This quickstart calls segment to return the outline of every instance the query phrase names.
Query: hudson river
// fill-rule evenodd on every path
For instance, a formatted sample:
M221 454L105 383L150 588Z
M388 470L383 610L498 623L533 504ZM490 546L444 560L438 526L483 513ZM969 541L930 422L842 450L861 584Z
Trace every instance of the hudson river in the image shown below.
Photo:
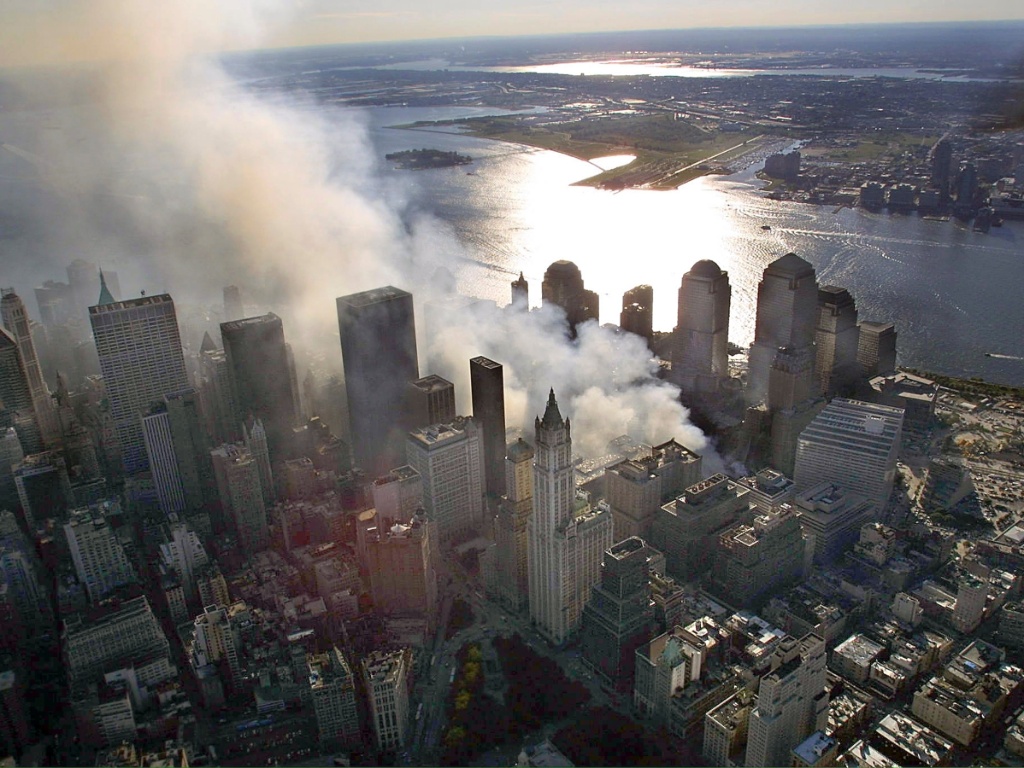
M629 190L615 193L571 185L599 171L594 165L555 153L457 135L388 129L390 125L494 112L478 109L378 108L369 111L371 135L393 193L411 199L411 209L432 213L450 226L465 248L455 271L460 292L507 304L510 282L522 270L530 283L532 304L539 304L542 275L552 260L568 259L580 266L586 286L601 295L601 322L617 322L622 292L643 282L654 286L656 330L670 330L674 324L680 278L696 260L709 257L729 272L733 295L729 340L746 346L753 338L757 284L766 264L791 250L815 265L819 283L843 286L854 295L861 319L895 322L899 336L899 364L960 376L977 376L1008 384L1024 385L1024 360L984 356L986 352L1024 359L1024 225L1012 222L982 235L957 222L934 222L917 217L771 201L759 194L755 168L730 176L702 178L671 192ZM429 146L471 155L475 162L469 166L412 172L386 170L384 152Z

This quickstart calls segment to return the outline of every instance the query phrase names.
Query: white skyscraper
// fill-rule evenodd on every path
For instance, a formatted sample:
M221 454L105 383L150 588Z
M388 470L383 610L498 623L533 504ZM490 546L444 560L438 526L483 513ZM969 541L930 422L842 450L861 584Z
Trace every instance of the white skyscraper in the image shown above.
M731 289L727 274L714 261L700 260L683 276L678 295L678 312L672 363L673 378L687 391L710 388L716 379L728 377L728 329L731 301Z
M421 479L423 504L429 520L435 523L441 540L446 541L480 527L483 521L483 455L481 443L481 430L472 418L458 417L451 423L436 425L415 430L409 433L407 443L407 457L409 466L419 473Z
M176 572L190 600L197 600L196 574L209 564L209 558L198 535L184 524L179 523L171 526L169 540L160 545L161 560Z
M553 643L562 644L579 626L583 608L590 596L591 587L598 582L603 552L613 544L612 516L609 510L593 510L585 500L576 496L574 479L570 422L562 418L552 389L543 418L535 421L536 436L534 462L534 510L528 522L528 570L530 615L541 633Z
M901 440L903 409L852 400L837 398L826 406L800 435L798 440L794 477L796 492L801 493L822 482L834 483L862 496L873 504L878 514L885 511L894 484L897 457Z
M86 588L91 600L98 601L116 588L135 581L135 574L114 532L107 521L101 508L86 508L72 511L70 522L64 525L65 534L74 566L79 579Z
M141 417L153 402L162 400L164 394L186 389L189 384L184 362L173 300L166 293L118 302L102 303L89 308L90 321L115 427L120 444L125 472L131 474L149 469L141 425Z

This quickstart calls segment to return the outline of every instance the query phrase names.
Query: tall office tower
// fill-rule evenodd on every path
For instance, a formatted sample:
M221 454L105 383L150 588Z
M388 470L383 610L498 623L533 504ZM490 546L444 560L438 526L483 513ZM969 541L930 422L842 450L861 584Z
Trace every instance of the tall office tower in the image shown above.
M451 422L457 416L453 383L435 374L431 374L408 383L409 406L408 411L411 423L415 427L422 427Z
M789 347L795 350L813 347L817 314L818 288L813 267L794 253L788 253L767 266L759 285L754 343L750 349L747 395L748 403L763 403L768 393L770 370L780 347Z
M118 588L136 582L136 575L120 543L101 510L97 508L85 508L72 511L69 523L64 524L64 532L77 576L86 589L91 600L96 603Z
M48 327L54 327L71 323L74 319L74 298L70 286L64 283L47 280L41 286L37 286L34 290L35 295L40 312L40 320Z
M13 467L14 480L26 525L31 530L46 517L62 518L74 504L74 498L64 458L56 451L48 451L27 456L24 460Z
M255 461L259 476L260 487L265 507L273 504L276 494L270 456L267 432L259 419L254 419L243 426L244 445Z
M812 552L813 560L816 564L827 566L838 561L859 539L862 526L871 521L873 509L872 503L855 493L835 484L824 481L797 495L794 502L800 524Z
M552 389L543 418L535 419L534 494L534 511L528 522L528 571L530 615L540 633L555 644L561 644L578 628L583 608L589 598L590 589L599 579L602 554L612 545L613 528L612 515L608 510L592 510L585 498L577 497L574 483L570 420L562 418Z
M12 427L0 428L0 509L17 509L20 505L14 479L14 467L24 459L24 454L16 430Z
M53 614L48 592L42 578L43 570L37 553L32 543L17 526L10 512L0 511L4 532L0 536L0 601L5 599L12 604L15 620L11 626L3 627L4 632L12 629L25 634L18 640L22 642L42 637L52 630Z
M560 260L551 264L546 271L542 285L542 301L544 305L553 304L559 306L565 311L571 337L575 338L577 325L587 320L599 321L599 297L595 292L586 290L579 268L573 262Z
M202 342L199 360L199 370L196 376L196 383L202 402L207 430L217 441L228 442L240 436L240 424L235 423L236 408L231 385L230 371L225 352L217 348L208 332Z
M712 260L699 260L683 276L678 294L678 310L672 359L673 380L688 392L711 389L718 380L728 377L728 330L731 305L731 288L727 274Z
M212 562L195 574L197 590L199 595L200 605L204 606L213 605L230 605L230 596L226 580L216 562Z
M583 610L581 629L581 655L584 663L617 689L632 691L636 649L651 639L653 616L648 585L648 571L649 549L640 537L630 537L605 550L601 571L600 582L592 588L591 598Z
M59 432L52 400L42 374L31 333L29 319L21 298L12 289L3 289L0 301L0 313L4 325L16 342L30 392L32 404L44 444L49 447L59 442Z
M387 287L337 298L337 307L352 441L355 463L371 476L377 476L403 463L408 417L403 408L408 382L419 378L412 294L387 285Z
M15 338L7 331L0 327L0 427L14 429L22 447L30 453L36 453L44 450L44 443L23 362Z
M66 268L68 282L73 298L76 312L83 318L87 315L88 307L94 303L95 297L99 295L100 287L99 271L97 265L79 258L71 262Z
M517 612L527 607L529 592L528 567L528 522L533 509L533 466L534 450L521 437L517 442L508 446L505 460L506 492L502 497L494 523L495 548L496 592L498 600L508 608Z
M650 456L619 462L605 471L606 496L614 521L614 538L620 540L633 536L648 537L654 517L661 506L701 479L702 461L699 455L671 440L653 448Z
M260 316L226 322L220 325L223 345L229 367L236 409L235 420L242 423L250 416L262 421L266 428L270 455L275 462L290 457L290 436L297 417L294 406L295 398L289 368L282 321L276 314L270 313Z
M930 149L929 156L931 171L931 184L938 188L943 206L949 201L950 188L953 166L953 150L952 145L948 138L944 136Z
M240 289L234 285L230 285L223 288L223 307L225 320L229 321L235 320L246 317L241 297Z
M360 738L360 728L356 698L355 681L350 666L339 648L333 646L325 653L308 656L308 678L318 730L321 749L327 752L358 746Z
M835 286L823 286L818 293L818 317L815 339L816 354L815 369L822 394L828 398L853 386L859 374L857 355L859 340L859 331L857 312L854 299L846 289Z
M970 212L975 207L979 184L979 180L977 170L974 164L970 162L965 162L960 165L955 179L956 197L955 211L962 214Z
M414 513L423 506L423 482L419 473L410 466L406 465L394 469L373 481L372 488L373 506L381 523L388 525L409 520Z
M210 446L208 437L203 425L204 421L200 398L196 389L190 388L176 392L167 393L164 397L174 452L187 510L201 510L205 502L212 500L214 486L212 466L210 462Z
M713 591L730 604L739 607L753 606L797 579L803 574L807 551L807 544L794 508L787 504L754 518L753 524L741 523L728 529L720 535L713 557L712 576Z
M816 635L808 634L798 641L787 635L776 650L771 663L773 671L760 680L757 704L751 712L748 724L748 745L745 766L791 765L791 750L817 730L824 731L828 724L828 703L825 641Z
M886 511L895 480L897 458L901 440L903 416L902 409L840 398L836 398L820 413L801 434L798 443L794 479L797 495L822 482L834 483L862 496L874 505L877 515Z
M511 283L511 307L526 310L529 308L529 284L521 271L519 278Z
M100 616L87 618L80 614L75 614L65 619L61 639L64 664L73 691L93 682L95 678L111 669L114 664L125 668L135 661L170 657L170 647L165 635L145 596L141 596L111 607Z
M423 492L423 504L429 520L436 524L441 541L446 542L478 531L483 521L483 462L480 429L472 418L458 417L449 424L441 424L415 430L409 433L407 443L408 464L421 476Z
M483 455L486 493L495 500L506 492L504 459L506 446L505 435L504 381L502 365L485 357L480 356L470 359L470 370L473 416L482 429Z
M895 373L896 367L897 335L894 325L890 323L863 321L859 324L859 336L857 356L857 361L860 367L862 376L869 379L879 375L890 375Z
M161 561L176 574L185 591L186 598L192 606L199 604L197 582L197 575L205 570L211 562L198 535L184 524L179 523L172 525L167 533L167 540L159 545Z
M653 288L649 285L639 285L625 292L622 298L622 310L620 316L620 329L641 336L649 342L653 339Z
M437 618L437 580L434 564L435 555L425 514L421 509L404 523L396 523L388 527L378 524L376 536L371 536L366 542L367 569L370 577L370 590L375 608L385 615L422 617L430 628L435 626Z
M810 347L782 347L778 349L769 374L768 409L771 414L771 462L773 467L788 475L792 475L798 438L800 434L826 404L819 395L814 373L814 350Z
M376 747L379 752L396 752L406 744L409 724L409 679L412 673L412 654L409 648L388 652L376 651L361 660L361 673L369 700Z
M243 550L247 556L265 548L269 543L269 533L266 508L264 502L257 463L248 449L232 444L225 444L211 451L211 455L221 503L232 519Z
M185 500L183 487L174 449L169 419L165 401L154 402L141 419L141 424L146 454L155 489L160 510L166 515L181 513L185 508Z
M119 302L98 304L89 308L89 315L109 404L122 454L122 461L126 474L131 475L149 469L141 427L141 415L151 402L160 400L165 393L174 392L187 388L189 384L184 362L173 300L168 294L160 294Z
M648 542L665 555L665 568L669 574L683 581L695 581L711 567L715 542L719 532L743 518L749 519L749 490L721 474L716 474L689 487L673 501L660 507L654 517Z

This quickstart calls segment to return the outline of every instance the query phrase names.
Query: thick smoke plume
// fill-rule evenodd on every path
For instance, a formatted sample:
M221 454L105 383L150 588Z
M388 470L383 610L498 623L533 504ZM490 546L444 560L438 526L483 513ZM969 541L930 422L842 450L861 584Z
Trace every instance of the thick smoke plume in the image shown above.
M375 172L375 152L357 111L337 111L326 121L323 108L296 100L257 98L219 68L214 53L227 48L258 47L263 33L285 16L284 4L187 0L158 4L96 0L39 6L17 5L0 41L0 71L15 65L86 68L86 74L66 83L48 70L21 70L12 78L32 107L56 99L67 109L62 132L25 139L25 157L36 157L40 182L55 192L61 209L35 221L59 265L81 255L98 262L131 265L139 286L211 304L224 284L239 283L260 307L283 315L287 336L299 352L315 352L340 364L334 297L389 283L413 291L420 314L432 300L430 277L439 265L455 271L462 248L443 223L403 215ZM590 325L582 326L576 345L566 340L558 311L506 312L484 302L420 325L422 373L435 372L456 381L462 413L469 410L468 358L482 353L504 364L509 424L529 427L554 386L564 414L573 418L575 443L588 455L603 454L608 441L624 432L653 443L673 437L702 452L708 443L678 403L676 389L656 379L649 353L638 338Z

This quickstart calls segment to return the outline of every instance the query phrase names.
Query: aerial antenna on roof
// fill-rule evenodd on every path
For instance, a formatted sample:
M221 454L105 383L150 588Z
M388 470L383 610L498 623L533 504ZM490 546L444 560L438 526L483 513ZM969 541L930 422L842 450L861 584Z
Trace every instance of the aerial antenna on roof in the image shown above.
M146 294L145 290L141 290L141 295L143 298Z

